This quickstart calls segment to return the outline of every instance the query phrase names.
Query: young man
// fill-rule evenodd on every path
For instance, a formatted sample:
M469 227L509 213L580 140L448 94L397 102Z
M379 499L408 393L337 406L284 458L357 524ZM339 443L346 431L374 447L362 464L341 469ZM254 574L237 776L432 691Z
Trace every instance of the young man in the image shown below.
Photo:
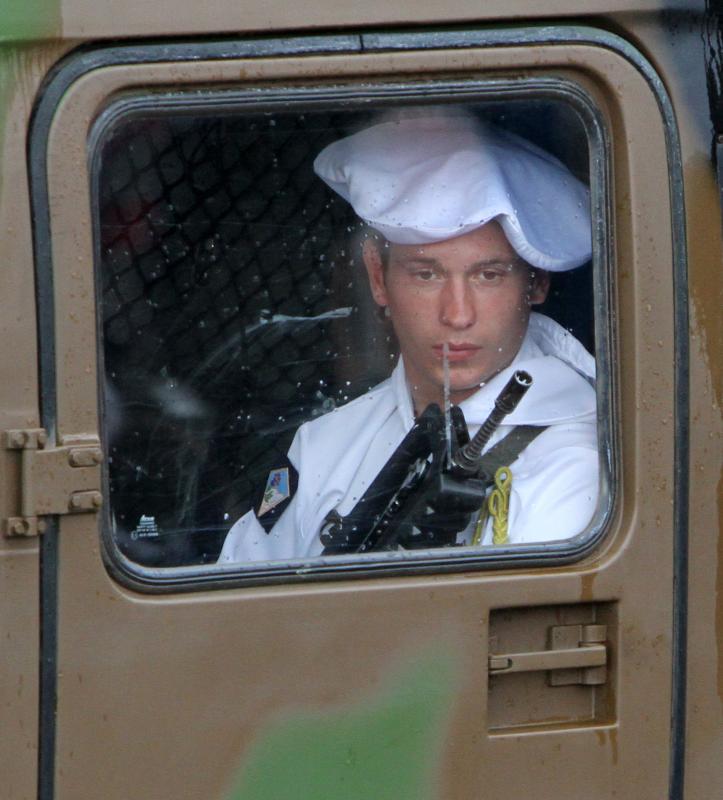
M532 387L491 438L489 448L518 426L527 426L537 434L507 465L505 539L511 543L565 539L583 531L595 509L598 492L598 464L593 359L574 337L551 320L530 310L546 299L550 272L576 268L591 258L588 190L557 160L526 141L460 114L405 118L378 124L328 146L316 159L315 170L379 236L366 239L362 252L373 298L392 322L402 355L390 378L354 401L300 427L289 450L287 463L272 471L259 502L229 531L219 561L226 562L289 559L319 555L324 548L318 534L331 518L349 514L429 403L443 404L446 371L450 401L461 408L471 434L486 420L501 389L517 369L532 375ZM493 544L495 520L481 514L456 533L456 544Z

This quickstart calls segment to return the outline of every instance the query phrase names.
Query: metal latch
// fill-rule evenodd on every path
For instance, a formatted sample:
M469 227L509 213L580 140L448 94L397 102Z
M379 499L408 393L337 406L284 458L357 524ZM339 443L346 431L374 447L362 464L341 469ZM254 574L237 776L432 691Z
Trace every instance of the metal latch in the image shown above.
M45 528L44 516L70 514L97 511L102 505L100 465L102 461L102 453L99 440L95 435L64 437L58 447L47 447L48 437L45 429L6 430L4 444L6 449L21 451L21 490L19 515L7 518L2 526L5 536L33 536L43 532Z
M549 632L549 650L504 654L494 654L489 656L489 675L498 675L516 672L547 671L550 685L555 686L576 684L595 685L606 683L607 648L605 644L607 632L605 625L594 624L578 625L552 626Z

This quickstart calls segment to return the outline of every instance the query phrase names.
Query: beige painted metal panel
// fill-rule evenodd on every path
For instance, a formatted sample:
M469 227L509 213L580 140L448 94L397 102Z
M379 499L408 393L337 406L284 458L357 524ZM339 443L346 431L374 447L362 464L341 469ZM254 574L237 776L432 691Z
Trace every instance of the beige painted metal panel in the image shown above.
M8 2L1 12L3 24L0 41L54 40L85 41L149 36L220 35L292 31L334 30L343 27L369 28L387 31L396 27L497 23L501 21L525 24L539 19L583 22L602 13L609 15L622 15L629 20L665 11L704 12L705 0L610 0L602 6L595 0L555 0L534 4L524 0L488 0L482 3L471 0L456 0L443 4L430 0L402 1L369 0L364 3L335 3L328 0L315 0L295 5L279 0L237 2L233 0L215 0L201 4L188 0L164 0L151 4L138 0L128 0L121 5L113 0L28 0L28 3Z
M655 53L676 110L681 139L686 201L691 338L690 413L690 500L688 652L688 721L686 737L685 797L695 798L713 796L723 785L723 763L719 755L723 752L723 353L723 264L721 241L720 191L711 159L711 131L705 57L698 28L683 25L671 36L651 24L637 29L645 47Z
M160 798L224 797L244 759L251 770L290 736L342 730L365 709L398 707L418 684L440 702L426 762L435 797L516 796L533 791L541 798L593 797L661 798L667 793L668 774L672 609L673 363L671 234L664 134L655 99L641 75L617 55L595 47L546 47L226 62L101 69L80 80L64 97L53 126L48 156L56 298L59 431L68 434L97 430L97 412L88 401L97 390L95 322L86 147L87 130L107 97L116 91L155 85L253 85L261 81L318 81L324 76L354 80L385 76L484 75L486 70L559 76L578 81L597 101L611 124L618 331L619 406L621 411L622 503L599 553L581 565L553 569L218 591L158 598L134 594L111 581L99 553L97 522L91 515L61 520L60 546L57 798L77 798L98 785L109 800L133 795ZM617 609L612 632L614 714L598 723L561 725L555 720L533 728L491 733L487 728L487 628L490 609L594 602ZM415 676L426 666L430 674L420 683Z
M3 729L6 733L0 746L0 771L3 776L3 794L10 800L30 800L36 796L38 698L39 582L38 550L36 542L9 545L0 541L0 592L2 599L0 606L0 705Z
M59 53L57 46L0 47L0 75L4 84L0 93L0 149L3 157L0 175L0 251L2 258L0 285L0 431L39 426L35 295L30 204L25 160L27 127L38 85ZM3 734L0 738L0 774L2 778L1 796L14 800L35 798L37 774L39 626L39 543L31 539L6 539L0 532L0 713ZM19 513L19 453L0 448L0 520Z
M232 33L273 30L300 30L369 25L381 28L397 25L426 25L502 20L508 21L575 17L580 19L600 12L600 3L569 0L548 0L543 4L531 4L522 0L487 0L483 3L472 0L456 0L443 4L430 0L418 0L414 2L386 2L382 0L368 0L364 3L331 3L326 0L314 0L296 5L280 0L270 0L264 3L213 0L202 5L190 1L164 0L150 5L142 0L129 0L123 4L123 15L119 17L110 1L96 3L91 0L62 0L60 11L64 38L97 38L123 35L134 36L197 34L201 32ZM690 10L690 0L638 0L632 3L625 0L613 0L605 4L607 13L624 12L630 13L657 12L660 8Z

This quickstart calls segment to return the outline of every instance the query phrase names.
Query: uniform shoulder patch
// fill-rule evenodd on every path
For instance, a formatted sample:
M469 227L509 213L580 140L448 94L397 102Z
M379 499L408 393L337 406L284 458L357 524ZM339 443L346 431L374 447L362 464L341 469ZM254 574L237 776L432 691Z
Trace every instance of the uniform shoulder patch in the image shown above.
M287 506L296 491L298 483L298 473L288 459L284 460L269 471L263 490L255 499L254 508L257 518L268 534Z

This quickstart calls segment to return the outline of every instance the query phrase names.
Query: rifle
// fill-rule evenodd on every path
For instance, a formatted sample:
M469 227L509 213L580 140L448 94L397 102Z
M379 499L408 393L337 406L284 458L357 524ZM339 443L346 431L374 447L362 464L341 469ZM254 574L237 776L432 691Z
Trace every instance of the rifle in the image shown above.
M481 472L482 451L503 419L514 410L532 383L532 377L524 371L516 371L495 400L494 408L471 441L462 410L454 405L450 410L451 422L448 441L444 415L437 404L429 404L349 514L343 517L334 509L327 516L320 533L325 555L380 550L424 548L455 545L457 534L467 526L471 515L480 510L492 477Z

